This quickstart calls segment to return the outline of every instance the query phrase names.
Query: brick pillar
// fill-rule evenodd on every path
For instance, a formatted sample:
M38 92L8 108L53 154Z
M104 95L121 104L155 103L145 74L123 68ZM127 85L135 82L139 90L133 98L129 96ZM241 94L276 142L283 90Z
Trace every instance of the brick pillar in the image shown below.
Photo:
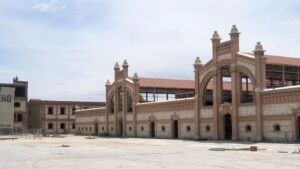
M109 118L110 110L111 104L110 106L111 102L111 98L109 98L109 89L111 85L109 80L108 79L105 85L106 87L106 102L105 117L105 125L107 135L109 132Z
M134 84L134 88L132 97L133 101L132 99L133 109L133 125L134 135L136 138L137 134L137 110L136 106L138 102L139 104L139 81L137 73L135 73L133 79Z
M195 81L195 139L199 139L201 135L200 132L201 132L200 125L200 113L202 102L201 94L199 81L200 71L202 67L202 65L201 61L199 57L197 57L195 61L194 67Z
M261 141L263 138L263 125L262 118L263 114L262 109L262 102L263 102L262 98L262 94L261 92L266 86L265 87L266 81L265 72L266 72L265 68L266 60L264 56L264 52L263 47L260 42L257 42L257 44L254 51L255 59L255 74L256 80L255 95L256 115L256 139L257 141Z

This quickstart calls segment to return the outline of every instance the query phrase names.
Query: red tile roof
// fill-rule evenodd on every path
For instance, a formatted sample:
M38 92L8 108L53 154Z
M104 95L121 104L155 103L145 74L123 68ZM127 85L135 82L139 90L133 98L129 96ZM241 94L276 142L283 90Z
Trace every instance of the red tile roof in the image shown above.
M184 80L172 79L154 78L149 78L139 77L140 87L160 88L166 88L185 89L194 89L195 87L194 80ZM231 83L229 82L224 82L224 84L223 88L226 90L230 90L231 88ZM207 88L210 90L214 89L213 88L213 82L209 82ZM243 90L247 89L246 88L246 84L244 82L243 86ZM252 90L252 86L253 85L249 84L249 90Z
M271 64L284 65L296 66L300 66L300 58L294 57L279 56L275 55L265 55L267 64ZM254 54L252 53L244 53L250 55L254 57Z

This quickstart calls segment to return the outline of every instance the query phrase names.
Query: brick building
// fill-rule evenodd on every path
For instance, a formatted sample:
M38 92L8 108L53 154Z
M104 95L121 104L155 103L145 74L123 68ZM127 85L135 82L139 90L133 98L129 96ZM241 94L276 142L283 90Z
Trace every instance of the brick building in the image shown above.
M114 68L115 74L114 83L106 82L106 97L107 103L105 108L81 110L76 111L76 120L77 132L84 134L108 134L114 136L139 137L174 138L228 140L277 141L300 141L300 88L299 84L300 78L300 59L270 55L266 55L262 45L259 41L252 52L239 52L239 30L233 25L230 34L230 40L222 42L216 30L212 37L212 59L203 65L198 57L194 63L194 80L180 80L149 78L138 77L136 73L132 78L128 76L128 64L125 60L121 69L117 62Z
M31 99L28 103L30 116L29 117L30 128L38 129L42 129L42 133L51 133L55 134L70 133L75 133L75 109L87 109L105 106L105 102L93 102L71 101L59 101L49 100Z

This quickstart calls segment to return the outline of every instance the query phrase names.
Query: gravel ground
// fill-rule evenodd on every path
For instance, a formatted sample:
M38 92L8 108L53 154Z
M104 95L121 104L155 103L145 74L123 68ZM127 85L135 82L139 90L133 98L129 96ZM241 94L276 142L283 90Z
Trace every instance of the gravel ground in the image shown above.
M64 138L43 137L39 138L21 138L14 140L3 140L4 136L0 137L0 169L97 169L134 168L138 169L145 168L172 168L191 169L195 168L200 169L210 168L235 169L239 168L254 169L262 168L265 169L300 169L300 154L292 154L292 152L300 148L299 144L256 143L211 141L197 141L154 139L128 138L104 138L88 139L83 136L76 136L68 135ZM209 148L248 148L253 145L261 149L266 149L255 152L245 151L209 151ZM278 153L278 151L285 151L288 153Z

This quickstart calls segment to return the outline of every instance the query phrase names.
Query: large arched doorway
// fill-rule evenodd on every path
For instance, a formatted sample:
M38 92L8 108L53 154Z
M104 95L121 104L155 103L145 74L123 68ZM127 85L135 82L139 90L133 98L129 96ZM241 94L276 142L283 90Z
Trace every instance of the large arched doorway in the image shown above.
M231 140L232 138L232 118L230 114L226 114L224 117L224 139L227 140Z

